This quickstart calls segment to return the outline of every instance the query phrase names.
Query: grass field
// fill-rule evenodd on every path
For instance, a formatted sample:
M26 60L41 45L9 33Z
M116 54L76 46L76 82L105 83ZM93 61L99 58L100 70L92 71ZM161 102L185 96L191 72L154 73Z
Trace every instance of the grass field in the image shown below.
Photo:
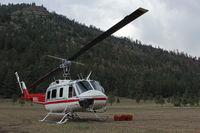
M200 107L182 107L180 108L169 105L157 105L151 102L136 104L133 100L127 99L121 99L121 102L112 106L107 105L107 112L99 115L102 116L109 116L108 120L104 122L100 122L91 120L79 121L69 121L63 125L59 125L51 123L42 123L38 121L44 117L46 113L45 108L41 105L26 103L23 107L19 104L13 104L10 100L0 99L0 133L57 133L119 133L161 133L169 132L172 133L187 133L200 132ZM116 114L134 114L134 121L114 121L112 117ZM94 118L93 114L85 113L81 113L80 116L85 117ZM53 116L52 119L56 119Z

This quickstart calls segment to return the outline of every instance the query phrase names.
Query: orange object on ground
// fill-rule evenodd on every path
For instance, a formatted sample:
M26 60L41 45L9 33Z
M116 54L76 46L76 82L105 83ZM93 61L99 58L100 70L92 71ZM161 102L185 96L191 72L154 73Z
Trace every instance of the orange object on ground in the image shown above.
M129 121L133 120L133 115L127 114L126 115L124 114L122 115L114 115L114 120L117 121Z
M114 119L115 121L119 121L121 116L119 115L114 115Z

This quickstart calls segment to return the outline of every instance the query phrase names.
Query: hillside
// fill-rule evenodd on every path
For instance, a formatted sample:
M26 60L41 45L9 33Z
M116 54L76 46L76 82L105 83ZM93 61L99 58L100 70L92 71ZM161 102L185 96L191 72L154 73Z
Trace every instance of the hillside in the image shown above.
M73 65L72 70L72 77L75 78L78 73L82 73L85 77L91 70L93 73L91 78L100 81L107 93L111 93L115 95L129 97L133 98L137 97L146 98L151 98L157 96L169 97L174 96L181 96L185 95L194 97L195 96L200 97L200 60L192 57L184 53L168 51L159 48L155 48L142 44L139 40L133 41L126 38L119 38L111 36L91 49L76 60L85 64L85 67L81 66ZM58 15L54 12L51 13L41 6L37 6L34 4L23 4L13 5L0 5L0 86L1 90L0 95L2 97L11 97L13 93L20 95L20 92L16 83L14 72L18 71L22 79L26 82L27 86L52 69L58 66L60 62L56 60L47 57L47 55L52 55L64 58L70 57L73 54L86 44L103 32L93 26L88 27L73 20L70 20L64 16ZM47 81L31 91L33 92L40 91L44 92L50 82L54 80L54 77L61 78L62 74L61 73L52 77Z

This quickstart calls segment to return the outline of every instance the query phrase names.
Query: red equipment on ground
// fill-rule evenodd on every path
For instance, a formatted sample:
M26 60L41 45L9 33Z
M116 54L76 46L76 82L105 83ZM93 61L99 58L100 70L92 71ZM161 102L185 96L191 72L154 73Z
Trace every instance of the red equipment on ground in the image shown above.
M114 120L117 121L129 121L133 120L133 115L127 114L126 115L124 114L122 115L114 115Z

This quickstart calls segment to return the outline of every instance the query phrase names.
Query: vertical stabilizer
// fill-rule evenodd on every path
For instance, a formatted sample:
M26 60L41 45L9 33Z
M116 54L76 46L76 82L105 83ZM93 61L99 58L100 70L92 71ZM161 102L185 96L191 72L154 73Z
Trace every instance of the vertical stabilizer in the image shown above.
M19 76L17 72L15 72L16 77L20 88L22 95L23 93L25 98L28 97L29 93L28 94L27 88L24 82L25 81L20 81L20 80Z
M16 77L20 88L22 95L23 93L23 91L22 84L21 84L19 76L17 72L15 72Z

